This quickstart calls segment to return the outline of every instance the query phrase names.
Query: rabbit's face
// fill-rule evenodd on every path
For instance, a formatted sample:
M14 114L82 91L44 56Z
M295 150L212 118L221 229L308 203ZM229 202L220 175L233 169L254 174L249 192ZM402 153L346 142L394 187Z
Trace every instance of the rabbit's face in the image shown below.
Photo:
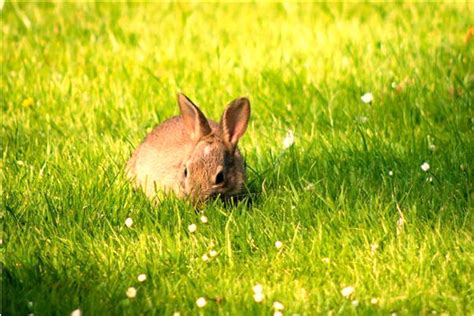
M189 196L192 200L201 201L218 196L229 196L239 193L242 189L245 178L243 160L238 150L229 149L222 141L220 137L210 137L205 140L199 142L194 149L189 158L183 165L182 176L182 187L185 195Z

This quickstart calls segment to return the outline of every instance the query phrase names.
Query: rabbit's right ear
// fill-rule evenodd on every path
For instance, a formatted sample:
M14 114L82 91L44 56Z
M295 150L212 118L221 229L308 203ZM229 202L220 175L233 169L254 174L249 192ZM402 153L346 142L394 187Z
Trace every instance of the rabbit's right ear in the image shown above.
M250 116L250 103L247 98L243 97L233 101L228 105L221 118L220 125L224 135L224 140L229 144L235 149L238 141L246 131L248 123Z
M192 140L197 141L202 137L208 135L212 131L206 118L197 106L187 97L184 94L180 93L178 95L178 102L183 120L185 124L187 130Z

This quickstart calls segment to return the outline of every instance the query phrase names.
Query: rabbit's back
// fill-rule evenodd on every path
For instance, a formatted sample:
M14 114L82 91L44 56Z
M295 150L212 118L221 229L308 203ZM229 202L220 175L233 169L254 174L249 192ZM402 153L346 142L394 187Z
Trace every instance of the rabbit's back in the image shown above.
M141 186L147 196L151 197L155 195L157 189L179 193L179 183L183 161L189 156L194 147L193 142L184 127L184 123L181 116L176 116L165 121L153 129L145 138L135 151L127 164L127 174L130 179L134 179L137 186ZM217 122L209 121L210 126L214 130L218 128Z
M184 131L183 126L183 122L181 117L174 117L165 121L153 129L145 138L135 151L127 164L127 171L128 177L134 179L136 184L142 187L145 192L148 196L154 195L156 187L163 189L177 190L178 181L177 176L177 171L183 160L189 153L192 148L189 137Z

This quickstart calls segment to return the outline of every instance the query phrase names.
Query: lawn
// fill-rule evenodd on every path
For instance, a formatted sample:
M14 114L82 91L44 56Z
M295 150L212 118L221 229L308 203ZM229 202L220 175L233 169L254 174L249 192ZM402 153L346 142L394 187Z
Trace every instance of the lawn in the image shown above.
M428 314L471 315L474 311L474 187L474 56L473 3L443 4L197 4L12 3L7 0L1 12L1 138L2 222L0 259L2 264L1 315L27 315L77 315L191 315L195 314L270 315L280 310L286 315L336 314L341 315L413 315ZM226 206L219 201L211 201L197 212L190 204L169 196L154 204L127 182L123 168L131 153L153 126L178 113L176 92L184 92L211 118L218 119L229 100L248 95L253 109L249 128L239 144L248 164L247 196L241 202ZM263 297L254 293L255 284L261 284ZM294 143L283 140L293 131ZM195 232L189 232L190 224L198 226ZM145 274L147 280L139 282L138 275Z

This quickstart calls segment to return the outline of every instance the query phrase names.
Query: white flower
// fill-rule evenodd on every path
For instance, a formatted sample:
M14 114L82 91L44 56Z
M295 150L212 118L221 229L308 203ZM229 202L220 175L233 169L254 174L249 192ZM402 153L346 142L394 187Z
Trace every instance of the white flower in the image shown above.
M284 139L283 140L283 147L284 149L288 149L290 147L294 144L294 132L292 130L288 130L288 131Z
M433 183L433 177L431 176L427 178L427 181L431 183L432 181Z
M210 250L209 255L212 257L216 257L218 255L217 251L214 250Z
M278 240L278 241L275 242L275 246L277 249L281 249L283 245L283 243L282 242Z
M129 287L126 292L127 297L131 298L135 298L136 296L137 290L133 287Z
M372 303L370 304L377 304L378 303L378 299L376 298L372 298L370 302Z
M255 292L253 296L255 301L255 302L259 303L263 301L264 299L264 294L260 292L256 292L256 294Z
M179 312L175 312L174 311L173 316L180 316L180 313Z
M353 300L351 303L353 307L357 307L359 305L359 301L357 300Z
M203 297L201 297L196 300L196 305L200 308L202 308L206 306L207 302L205 298Z
M190 224L188 227L188 229L190 233L194 233L197 229L197 225L195 224Z
M273 303L273 309L277 310L275 311L280 311L284 309L284 305L280 302L276 301L274 302Z
M356 120L360 123L364 123L363 124L368 122L368 117L366 116L358 116L357 118L356 116Z
M423 171L426 172L430 169L430 167L429 163L425 162L420 166Z
M372 254L374 254L378 248L378 244L377 243L373 243L370 245L371 253Z
M202 260L205 262L209 261L209 258L207 254L205 254L202 256Z
M273 314L273 316L283 316L283 313L280 311L275 311Z
M330 259L326 257L327 258L323 258L321 259L323 263L328 264L330 263Z
M404 224L404 220L403 217L400 217L397 221L397 226L401 228Z
M388 173L389 176L393 176L393 172L391 169Z
M147 278L145 274L139 274L137 278L139 282L144 282Z
M350 295L354 293L355 289L353 288L355 287L349 286L347 287L346 287L341 290L341 294L345 297L349 297Z
M263 286L260 284L255 284L257 285L253 286L253 288L252 288L254 293L262 293L263 291Z
M71 316L81 316L81 310L79 309L75 309L77 310L72 311Z
M363 103L368 104L372 102L373 100L373 94L370 92L369 92L365 93L365 94L361 96L361 99Z
M200 217L201 222L204 223L208 223L208 218L207 217L203 215L203 216Z
M350 63L350 59L346 56L343 56L341 60L341 65L343 68L347 68L348 67Z
M132 218L128 217L130 218L128 218L125 220L125 224L127 227L131 227L133 225L133 221Z

